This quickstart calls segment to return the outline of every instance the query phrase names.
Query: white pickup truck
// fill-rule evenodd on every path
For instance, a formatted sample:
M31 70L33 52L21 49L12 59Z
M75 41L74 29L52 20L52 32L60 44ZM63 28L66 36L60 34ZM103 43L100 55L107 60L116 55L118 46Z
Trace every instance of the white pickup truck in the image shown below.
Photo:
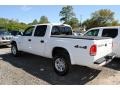
M40 24L38 25L34 25L29 27L24 31L23 35L13 39L11 42L11 52L14 56L18 56L20 53L20 51L31 53L37 55L44 56L42 57L52 58L53 60L53 66L56 73L60 75L64 75L68 72L71 65L77 65L90 66L90 67L94 65L95 64L100 64L110 60L115 56L111 55L112 51L112 40L111 38L95 37L79 37L72 35L72 29L69 25L63 24L64 25L58 24Z
M113 52L117 58L120 58L120 26L111 26L107 27L98 27L92 28L87 31L82 35L87 36L93 36L106 37L111 37L113 40Z

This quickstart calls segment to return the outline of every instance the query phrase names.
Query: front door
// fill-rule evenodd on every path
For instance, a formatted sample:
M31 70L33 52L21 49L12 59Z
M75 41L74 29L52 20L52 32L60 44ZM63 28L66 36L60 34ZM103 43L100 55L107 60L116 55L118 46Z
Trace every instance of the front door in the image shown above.
M28 27L23 34L22 38L21 39L21 47L22 51L29 52L31 52L32 48L31 46L32 42L31 44L32 40L32 35L34 28L34 26L30 26L32 27Z
M47 25L40 25L36 27L34 34L32 38L32 52L35 54L39 55L44 56L45 43L46 43L45 39L45 35L47 27Z

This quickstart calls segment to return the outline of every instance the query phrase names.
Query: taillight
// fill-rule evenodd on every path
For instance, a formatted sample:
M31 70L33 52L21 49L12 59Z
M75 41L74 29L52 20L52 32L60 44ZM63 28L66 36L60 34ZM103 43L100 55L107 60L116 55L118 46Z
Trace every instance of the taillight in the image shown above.
M97 46L96 45L92 45L90 48L90 54L91 56L95 56L97 52Z

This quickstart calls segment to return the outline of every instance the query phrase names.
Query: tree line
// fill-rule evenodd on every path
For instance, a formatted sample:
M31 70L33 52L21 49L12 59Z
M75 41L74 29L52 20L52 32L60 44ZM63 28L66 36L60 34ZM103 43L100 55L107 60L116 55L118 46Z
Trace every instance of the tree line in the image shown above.
M74 30L77 29L81 28L86 27L86 29L92 28L94 27L109 26L115 26L120 25L120 22L119 24L118 20L116 20L114 15L116 14L112 11L108 9L102 9L95 11L92 13L91 12L91 17L87 19L82 22L81 23L80 19L77 18L75 12L74 13L74 8L71 6L63 6L60 12L59 11L60 20L62 23L71 25ZM13 20L12 18L12 20L5 18L0 18L0 27L3 27L10 31L11 30L21 30L21 31L23 30L30 25L39 24L46 23L50 23L50 21L49 21L47 16L42 16L41 15L40 20L34 19L31 23L25 24L27 23L20 22L17 20Z
M20 22L17 20L12 20L14 19L10 20L6 18L0 18L0 28L2 28L3 30L3 28L9 31L14 30L24 31L25 29L26 28L31 25L40 24L45 23L49 23L48 18L45 16L41 16L40 21L39 19L39 23L36 19L34 20L33 21L33 22L27 24L22 22Z
M82 22L80 21L79 20L76 16L73 10L73 7L71 6L64 6L60 12L61 19L59 20L62 21L64 22L62 23L70 24L73 28L73 29L77 28L77 29L81 27L81 28L86 27L86 29L87 29L95 27L110 26L116 26L120 25L120 22L119 24L118 20L116 20L114 15L116 14L112 11L108 9L101 9L96 11L92 13L91 12L91 17L87 19Z

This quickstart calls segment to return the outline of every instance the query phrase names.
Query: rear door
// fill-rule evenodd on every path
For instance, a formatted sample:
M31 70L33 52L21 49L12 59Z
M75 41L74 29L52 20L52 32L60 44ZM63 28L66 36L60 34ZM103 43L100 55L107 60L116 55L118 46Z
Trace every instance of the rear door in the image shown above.
M119 36L118 32L118 28L105 28L107 29L103 29L101 36L104 37L111 37L113 40L113 52L117 54L119 57L120 55L120 51L119 46L120 48L120 43L117 37Z
M37 26L34 32L34 34L32 40L32 53L39 55L44 56L44 50L46 42L45 35L47 27L47 25L40 25L38 26Z

